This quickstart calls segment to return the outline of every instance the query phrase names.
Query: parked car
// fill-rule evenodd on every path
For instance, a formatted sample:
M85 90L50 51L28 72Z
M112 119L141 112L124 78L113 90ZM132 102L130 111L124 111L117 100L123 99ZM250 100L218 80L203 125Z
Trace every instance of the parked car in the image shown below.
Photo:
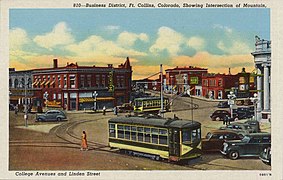
M245 119L252 118L254 115L254 113L252 109L248 107L240 107L232 111L236 114L237 114L237 118L240 119Z
M248 120L243 123L250 125L253 129L253 132L257 133L255 132L261 132L260 127L260 125L258 121L252 120Z
M227 124L229 125L224 126L219 128L219 130L232 130L236 132L241 136L243 137L244 136L251 133L257 133L257 132L252 126L248 124L242 123L236 122L238 123Z
M220 108L229 108L229 106L228 101L222 101L218 103L217 107Z
M128 112L129 112L133 111L133 107L132 104L128 103L125 103L120 106L117 106L118 110L119 113Z
M217 120L218 121L223 121L223 120L226 116L227 114L230 118L231 116L231 115L229 111L225 110L216 110L216 112L215 110L211 116L210 116L213 121ZM237 115L233 113L234 117ZM235 120L233 119L235 118L231 119L231 121Z
M231 130L213 130L215 131L208 132L205 138L203 139L202 140L202 151L220 151L222 147L224 142L228 140L240 140L242 137L235 132Z
M267 148L263 148L265 149L261 152L259 157L262 161L264 163L268 165L271 165L271 147L265 147Z
M57 121L66 120L67 118L64 112L59 110L49 110L47 111L43 114L36 114L36 120L39 121Z
M227 141L223 143L223 147L221 151L221 153L225 156L229 157L230 159L235 160L239 158L240 157L246 157L255 156L259 157L260 153L265 149L263 148L270 147L271 145L271 134L269 133L251 133L253 134L246 135L243 139L239 140L235 140Z

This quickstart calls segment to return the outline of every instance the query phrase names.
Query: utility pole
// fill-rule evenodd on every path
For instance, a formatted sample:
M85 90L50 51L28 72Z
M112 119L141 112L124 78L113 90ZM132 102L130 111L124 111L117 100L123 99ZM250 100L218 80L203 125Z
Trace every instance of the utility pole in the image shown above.
M161 101L161 108L160 113L162 117L164 117L163 112L164 114L163 110L164 112L163 96L163 76L162 72L163 74L162 64L160 64L160 73L161 87L160 93Z

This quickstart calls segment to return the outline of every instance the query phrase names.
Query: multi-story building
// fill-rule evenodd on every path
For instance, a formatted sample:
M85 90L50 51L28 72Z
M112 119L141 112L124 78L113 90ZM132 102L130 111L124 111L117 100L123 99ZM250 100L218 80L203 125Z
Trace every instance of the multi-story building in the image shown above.
M245 68L242 68L242 72L241 72L237 74L238 78L238 85L237 92L235 92L237 98L248 98L254 95L252 94L256 92L255 89L256 88L255 81L256 73L249 73L245 71Z
M201 96L202 92L202 76L208 72L207 70L208 69L190 66L188 67L178 67L171 69L169 69L165 70L166 75L165 76L166 80L166 84L165 89L168 91L178 91L179 93L183 93L190 89L190 94L193 95Z
M257 36L256 35L255 52L250 53L254 56L254 59L257 77L256 82L258 100L257 105L257 120L265 119L271 119L271 108L270 104L271 100L270 92L271 62L271 41L261 39Z
M32 71L30 70L20 71L16 71L15 68L9 68L9 103L13 104L14 105L18 104L21 106L18 108L20 108L24 107L20 105L27 104L30 104L32 100L33 94L34 96L32 89Z
M132 69L131 65L128 57L124 63L115 68L112 64L108 64L106 67L86 66L80 66L76 63L69 63L64 67L58 67L58 59L53 59L53 68L45 68L35 69L32 71L34 96L44 100L45 105L49 106L61 107L67 110L79 110L88 109L94 107L97 109L102 109L103 107L110 108L121 104L130 100L132 73Z
M202 96L207 98L214 99L223 99L227 98L227 94L232 90L237 88L238 86L238 76L229 74L228 75L224 74L214 74L210 73L208 74L204 74L202 77Z

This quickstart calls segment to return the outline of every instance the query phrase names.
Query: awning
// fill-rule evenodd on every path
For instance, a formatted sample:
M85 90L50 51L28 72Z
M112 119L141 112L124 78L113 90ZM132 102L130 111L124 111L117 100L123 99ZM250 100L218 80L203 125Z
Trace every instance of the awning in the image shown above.
M45 85L46 80L45 80L39 84L42 86L44 83Z
M50 83L51 87L55 82L55 80L54 80Z
M83 97L85 98L80 98L79 101L81 103L89 102L93 102L96 100L94 98L90 97ZM116 98L112 97L98 97L97 96L96 101L112 101Z
M39 80L35 80L32 84L33 87L38 81Z
M47 85L50 83L50 80L49 80L44 84Z

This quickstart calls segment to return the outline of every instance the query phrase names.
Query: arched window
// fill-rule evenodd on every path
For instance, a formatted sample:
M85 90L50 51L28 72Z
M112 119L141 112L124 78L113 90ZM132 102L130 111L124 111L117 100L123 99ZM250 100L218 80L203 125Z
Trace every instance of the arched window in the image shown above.
M27 87L30 88L32 87L32 83L31 78L28 78L28 83Z
M21 83L20 87L23 88L25 87L25 79L23 78L21 79Z
M19 84L18 79L15 79L14 82L14 88L18 88Z

